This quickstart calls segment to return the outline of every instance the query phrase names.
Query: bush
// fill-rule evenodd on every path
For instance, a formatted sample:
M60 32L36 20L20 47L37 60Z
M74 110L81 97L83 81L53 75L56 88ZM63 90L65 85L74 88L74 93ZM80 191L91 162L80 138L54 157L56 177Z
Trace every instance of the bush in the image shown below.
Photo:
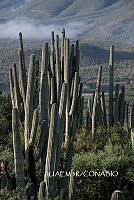
M9 133L10 131L11 133L12 127L12 108L10 96L5 94L0 94L0 134L4 135L3 136L3 137Z
M112 192L117 189L122 190L124 190L126 194L132 192L130 191L129 190L128 185L134 183L134 174L132 177L133 172L134 162L134 152L131 151L131 145L127 144L123 145L117 145L107 144L104 148L104 150L98 150L95 152L76 153L73 160L73 168L81 173L86 171L91 172L90 176L88 177L81 176L77 177L77 199L80 200L87 199L94 200L103 199L101 200L106 200L110 199ZM106 171L111 172L117 171L118 173L118 177L117 175L116 177L117 173L111 174L111 176L106 176ZM94 173L93 172L98 172L98 175ZM100 173L104 172L102 175Z
M21 200L19 199L24 200L26 200L26 196L24 195L18 195L14 192L10 191L5 190L7 189L2 189L0 192L0 199L5 200Z
M83 128L77 132L75 144L75 153L73 161L73 168L81 173L87 171L89 172L92 171L96 172L96 176L84 177L83 175L76 178L77 179L76 183L77 189L77 199L80 200L86 199L95 200L110 200L112 192L117 189L124 191L127 199L129 193L130 200L134 200L133 188L134 190L134 169L133 171L134 165L134 154L131 150L131 146L126 128L127 127L118 125L115 127L109 128L103 127L99 127L96 132L95 141L94 143L90 141L91 130L87 130ZM108 171L118 171L119 173L117 177L107 177L103 175L101 176L101 172L105 172Z
M117 125L119 126L109 128L103 127L99 127L96 132L95 138L95 142L93 144L90 140L91 130L85 130L87 129L83 127L83 128L77 131L75 143L75 152L77 153L93 151L93 152L97 150L103 150L106 144L110 143L109 142L116 145L117 144L127 144L129 141L128 134L126 130L125 126L123 126Z

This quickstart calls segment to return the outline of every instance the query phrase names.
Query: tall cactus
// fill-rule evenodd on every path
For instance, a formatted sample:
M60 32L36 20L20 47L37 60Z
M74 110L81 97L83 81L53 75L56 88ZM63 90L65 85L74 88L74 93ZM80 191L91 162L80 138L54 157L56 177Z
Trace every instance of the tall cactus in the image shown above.
M30 58L30 62L28 78L27 91L26 97L25 110L25 146L26 158L26 162L28 162L27 154L28 142L30 138L30 135L32 124L33 107L33 103L34 89L34 84L36 72L35 57L33 54Z
M9 72L9 76L10 88L10 92L11 96L12 106L15 107L15 103L14 90L14 80L12 70L13 72L12 67Z
M118 190L114 191L111 197L111 200L125 200L125 199L124 195L121 191Z
M132 149L134 152L134 104L133 104L130 111L130 123L131 137Z
M67 92L67 83L63 83L62 88L60 102L58 114L57 131L57 139L58 137L57 144L56 160L56 164L55 166L56 170L59 170L60 162L61 149L63 140L64 140L64 130L65 122L64 124L65 120L66 110Z
M69 102L70 104L69 99L69 65L70 49L70 42L69 38L65 38L64 41L64 80L67 84L67 97L66 112L66 123L65 138L65 144L67 144L69 135L69 125L70 127L69 121L70 123L69 116Z
M26 86L27 85L26 80L26 71L25 64L24 51L22 38L22 34L20 31L19 36L19 48L18 52L19 60L19 83L20 89L22 96L24 105L25 105L26 89L27 89Z
M113 126L114 123L113 118L113 88L114 72L114 46L113 44L110 48L110 52L109 67L109 126Z
M14 151L15 165L16 182L17 189L18 193L21 192L23 192L25 184L24 181L24 166L22 152L21 142L19 126L19 119L18 112L17 108L13 108L12 111L12 122L13 138L13 147Z
M69 195L68 199L71 200L75 200L75 177L73 175L74 170L72 168L71 173L69 184Z
M14 105L18 110L19 117L21 120L22 115L21 117L21 98L19 84L17 74L16 65L14 62L13 66L13 70L14 84L14 98L16 101L15 100Z
M50 127L49 131L48 146L46 161L45 172L44 180L46 184L46 188L47 196L49 195L52 199L54 196L54 177L50 177L49 174L49 173L54 171L55 169L55 165L56 159L55 161L56 156L57 140L57 114L58 116L57 105L55 104L52 105L51 114Z
M87 123L86 127L89 129L91 129L92 125L92 115L93 103L93 99L90 97L88 97L88 105L87 118L88 118L86 123Z
M103 115L102 118L103 124L106 128L107 124L107 118L106 109L105 98L105 94L106 93L102 92L101 101L102 115Z
M101 84L102 70L102 66L100 66L98 73L98 77L97 82L95 94L93 105L92 118L92 140L96 139L95 138L95 135L97 123L97 115L98 113L100 117L101 113L99 111L101 110L97 110L101 108L100 99L100 88Z
M126 120L126 127L128 134L129 132L129 104L127 102L126 107L126 112L125 116Z
M76 104L78 93L78 89L79 77L77 72L75 72L74 83L73 95L72 100L71 107L69 113L70 116L75 112Z
M44 181L43 180L40 184L38 198L38 200L44 200L45 198L45 187L46 185Z
M120 85L116 84L115 91L115 97L114 110L114 125L117 125L119 121L119 86Z
M124 123L125 117L125 109L126 105L125 100L125 88L126 87L122 86L122 90L119 96L119 121L122 125Z
M64 44L65 34L65 30L63 27L62 34L61 49L61 73L62 71L61 78L61 83L65 82L64 81Z
M55 45L56 45L55 49L56 53L56 77L57 91L57 100L58 104L60 100L61 86L61 73L60 58L60 53L59 49L60 51L59 46L59 37L60 36L56 35L56 41Z

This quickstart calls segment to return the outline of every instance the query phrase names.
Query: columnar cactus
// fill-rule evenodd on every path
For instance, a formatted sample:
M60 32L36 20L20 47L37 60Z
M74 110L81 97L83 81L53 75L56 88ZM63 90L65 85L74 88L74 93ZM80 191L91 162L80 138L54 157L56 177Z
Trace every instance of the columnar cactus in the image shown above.
M93 104L92 106L92 100L90 96L88 99L88 105L87 116L86 125L87 129L91 129L92 119L92 108Z
M131 137L132 148L134 151L134 104L133 104L130 111L130 123Z
M14 151L15 165L16 180L17 192L19 193L24 191L24 185L25 187L24 180L24 168L22 152L21 143L20 133L19 126L19 119L18 112L17 108L13 108L12 111L12 122L13 138L13 147Z
M105 98L105 94L106 93L102 92L101 101L101 102L102 116L103 114L102 118L103 124L105 126L107 126L107 118L106 111Z
M118 190L114 191L111 197L111 200L125 200L125 199L124 195L121 191Z
M58 105L54 104L52 106L51 112L50 127L49 131L48 146L46 159L45 172L44 180L46 184L46 192L48 196L48 193L50 197L53 198L54 196L55 191L54 186L54 177L50 177L50 173L55 171L56 156L57 142L57 117L58 113L57 106Z
M117 125L119 121L119 86L120 85L116 84L115 91L115 96L114 109L114 124Z
M40 122L42 123L44 119L45 121L45 129L41 128L41 135L44 135L44 138L41 143L42 143L43 150L43 154L41 156L41 175L43 178L44 174L44 169L45 161L47 150L48 131L49 115L49 101L48 103L49 97L48 74L48 62L49 58L48 49L48 43L44 44L43 43L42 51L41 68L40 88L39 97L40 116Z
M93 105L92 118L92 140L96 139L95 138L95 134L97 123L97 118L98 116L98 120L101 121L101 109L100 94L101 81L102 73L102 66L100 66L98 73L98 77L97 82L95 94Z
M128 134L129 132L129 104L127 102L126 107L126 117L125 115L126 123L126 127Z
M59 49L60 51L59 46L59 37L60 36L56 35L56 41L55 45L56 45L55 49L56 53L56 76L57 90L57 100L58 104L60 100L61 88L61 84L62 86L61 82L62 78L61 80L62 76L61 78L61 73L60 58L60 53Z
M38 198L38 200L44 200L45 199L45 195L46 191L45 193L46 185L44 181L43 180L40 184Z
M113 70L114 64L114 46L113 44L110 48L110 52L109 67L109 126L113 126L114 123L113 118L113 86L114 72L114 68Z
M69 184L69 195L68 199L71 200L75 200L75 177L73 175L74 170L72 168L71 173Z
M20 48L18 51L19 61L19 84L21 93L23 100L24 105L25 105L26 95L26 72L25 67L24 54L22 42L22 37L20 37L20 45L21 43ZM20 35L22 35L21 32Z
M125 101L124 97L125 99L125 88L126 87L122 86L122 90L119 96L119 121L122 125L124 123L125 117L125 109L126 105Z

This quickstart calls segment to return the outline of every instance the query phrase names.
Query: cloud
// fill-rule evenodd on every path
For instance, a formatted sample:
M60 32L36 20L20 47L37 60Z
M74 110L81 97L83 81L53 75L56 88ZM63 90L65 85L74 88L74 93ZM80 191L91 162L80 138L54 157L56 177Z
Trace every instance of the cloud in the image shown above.
M56 34L60 34L63 27L65 28L68 35L70 37L73 39L75 36L76 38L79 33L79 30L82 25L81 23L75 22L69 23L64 25L64 26L55 24L47 25L39 24L38 21L26 19L18 19L14 20L10 20L3 24L0 24L0 39L7 39L5 38L12 39L17 39L18 37L19 32L22 32L23 34L24 39L33 39L46 40L50 38L50 33L51 31L55 31Z

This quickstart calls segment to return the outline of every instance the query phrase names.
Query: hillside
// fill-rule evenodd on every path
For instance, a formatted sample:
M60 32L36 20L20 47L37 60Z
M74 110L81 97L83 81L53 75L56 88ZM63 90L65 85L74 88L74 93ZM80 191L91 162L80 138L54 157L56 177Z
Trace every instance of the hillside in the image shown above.
M0 2L0 22L3 23L4 21L11 20L15 21L18 19L21 21L25 21L36 20L35 24L38 26L39 24L48 25L56 25L63 26L68 25L72 31L74 30L78 38L85 42L90 40L94 42L99 42L108 44L113 43L126 46L134 46L134 42L133 38L134 32L134 0L100 0L102 1L96 0L85 0L83 4L83 0L67 0L69 1L64 0L60 1L61 0L37 0L39 1L32 0L22 1L18 0L14 1L5 0ZM45 29L45 25L43 28Z
M4 9L9 8L9 9L13 7L14 8L20 7L19 6L24 4L25 2L25 0L1 0L0 3L0 9Z
M104 76L104 80L103 89L107 91L108 81L108 73L109 53L109 49L106 49L89 44L85 44L83 43L80 47L81 52L80 71L81 79L83 82L85 86L84 92L90 91L90 92L95 88L97 72L98 70L98 66L103 63ZM134 80L134 50L129 50L127 53L127 49L123 51L123 49L121 50L117 49L116 51L115 49L115 80L120 84L124 84L128 85L128 89L127 90L129 91L133 84ZM17 53L18 45L18 41L14 41L14 43L10 44L8 48L1 47L0 50L0 91L7 92L5 93L9 92L9 69L13 64L14 61L18 67L18 57ZM26 43L28 46L32 43L29 44L26 40L24 43L25 48L25 52L26 66L28 69L29 61L29 57L31 54L35 54L36 58L40 60L41 54L41 45L36 48L35 47L37 44L34 45L34 40L32 48L26 47ZM130 97L134 94L132 90Z
M43 17L46 16L50 17L51 16L59 17L60 16L64 17L71 16L81 16L92 13L95 11L103 9L112 5L112 4L117 2L119 0L113 0L109 2L106 0L100 0L102 1L94 0L85 0L83 5L83 1L81 0L67 0L69 1L64 0L60 1L61 0L52 1L54 0L37 0L39 1L31 0L22 1L18 0L14 1L5 0L7 1L2 1L0 4L0 9L7 8L8 8L10 9L8 14L12 18L17 17L24 16L24 15L28 17L32 15L33 18L37 17L44 21ZM14 8L18 7L19 8L13 11L10 8Z

